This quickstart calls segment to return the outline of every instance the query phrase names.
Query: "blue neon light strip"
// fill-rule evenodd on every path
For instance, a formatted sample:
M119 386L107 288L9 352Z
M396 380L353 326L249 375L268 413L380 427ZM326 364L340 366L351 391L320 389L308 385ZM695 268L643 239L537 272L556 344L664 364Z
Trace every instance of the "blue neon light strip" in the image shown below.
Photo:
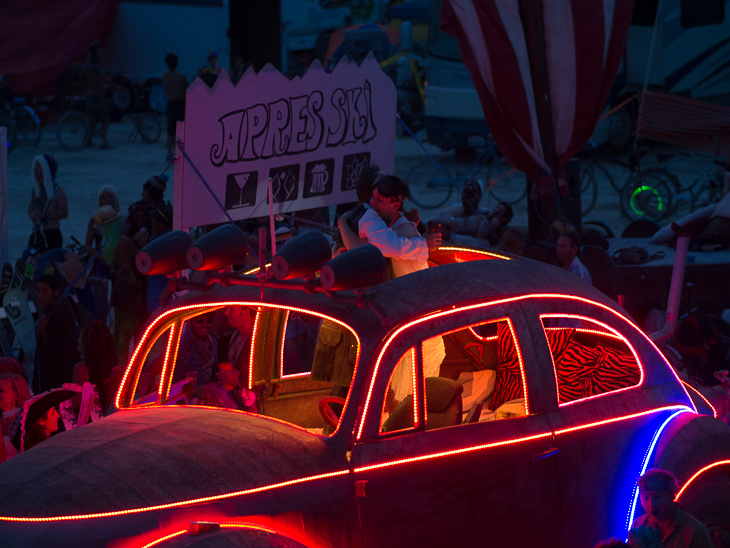
M688 409L683 409L674 413L657 429L649 446L648 447L644 457L640 474L638 476L642 475L646 472L647 466L649 462L659 438L666 427L674 418L683 413L692 412ZM626 526L626 536L625 541L628 542L628 532L634 519L634 515L638 498L638 482L635 481L633 492L632 501L627 517Z

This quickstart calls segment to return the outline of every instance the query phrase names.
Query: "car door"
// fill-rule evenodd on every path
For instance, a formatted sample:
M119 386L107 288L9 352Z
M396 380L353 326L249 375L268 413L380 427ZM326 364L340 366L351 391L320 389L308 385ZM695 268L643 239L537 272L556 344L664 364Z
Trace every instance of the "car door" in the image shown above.
M550 428L544 412L541 376L530 341L532 335L520 307L488 304L482 308L450 311L437 317L427 318L402 331L384 352L373 382L372 394L365 406L360 438L352 448L351 459L359 505L363 545L383 547L410 546L534 545L557 546L560 538L559 499L555 453ZM417 391L413 421L417 425L386 433L378 417L385 405L391 372L404 354L416 355L418 366L423 366L427 352L422 342L438 336L450 343L453 334L475 334L475 342L460 342L465 347L487 349L488 336L479 337L479 330L494 333L494 325L511 336L517 353L523 392L527 388L526 402L506 403L498 409L514 408L518 416L488 420L484 410L476 422L429 429L430 410L424 408L424 390ZM448 347L439 374L459 378L444 365L451 359ZM501 382L496 380L490 398L496 394ZM462 399L470 392L465 383ZM420 383L418 368L413 368L414 374Z
M554 366L553 372L557 398L548 416L560 454L557 459L562 506L560 519L563 525L563 536L560 545L566 547L592 546L609 537L625 538L635 503L635 482L651 454L652 441L670 416L689 408L681 387L659 354L628 320L604 307L600 308L588 303L555 299L537 304L539 321L543 326Z

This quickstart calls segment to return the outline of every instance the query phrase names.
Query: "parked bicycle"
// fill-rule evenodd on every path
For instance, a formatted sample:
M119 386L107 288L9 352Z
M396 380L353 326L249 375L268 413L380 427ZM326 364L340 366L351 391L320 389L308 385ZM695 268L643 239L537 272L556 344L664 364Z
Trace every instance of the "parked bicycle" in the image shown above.
M484 193L489 200L514 204L524 199L527 187L523 173L515 169L502 157L498 155L496 147L490 142L476 157L471 163L464 167L460 166L452 152L437 165L431 158L424 160L412 168L406 177L411 195L411 199L417 206L428 209L437 208L447 203L456 189L457 196L466 181L472 179L480 180L484 186ZM447 161L451 165L445 165Z
M624 216L632 220L643 219L658 220L667 215L667 208L670 201L668 188L679 184L675 175L660 167L641 167L640 159L649 151L648 147L640 147L637 153L631 155L628 162L622 162L614 158L605 159L611 163L618 166L629 172L622 185L616 183L606 167L601 165L597 146L592 142L583 147L580 172L581 182L581 212L583 216L587 215L595 206L599 189L599 181L607 181L618 195L620 208Z
M722 167L723 162L719 160L713 160L687 187L683 186L678 177L670 174L664 177L646 178L642 181L627 181L622 194L622 201L637 218L645 218L653 220L660 220L671 215L680 209L688 208L691 212L717 202L722 196L725 190L725 172Z
M81 110L71 110L63 114L57 124L56 130L58 141L66 151L78 151L85 147L87 143L100 144L102 140L101 132L102 124L94 124L94 131L91 135L92 121L92 114L86 102ZM161 134L161 126L159 118L155 112L148 112L144 113L133 113L129 114L135 124L129 139L133 139L138 133L145 142L153 143L158 140Z
M7 127L7 141L8 153L12 152L17 144L19 135L23 137L28 144L35 146L39 144L42 136L41 123L39 118L34 109L25 103L25 99L21 97L13 97L9 89L0 84L0 126Z

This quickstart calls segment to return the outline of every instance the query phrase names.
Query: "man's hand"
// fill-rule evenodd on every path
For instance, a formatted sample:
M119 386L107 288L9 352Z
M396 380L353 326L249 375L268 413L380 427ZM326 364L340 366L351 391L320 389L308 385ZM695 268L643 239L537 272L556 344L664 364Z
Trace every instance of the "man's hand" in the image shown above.
M429 251L433 251L438 249L441 245L442 241L442 237L441 232L435 232L431 233L426 233L426 240Z
M415 208L414 208L409 211L405 211L403 212L404 216L408 221L412 222L417 225L420 221L419 211Z
M239 386L240 370L234 368L230 370L219 370L217 373L217 380L221 383L235 386Z

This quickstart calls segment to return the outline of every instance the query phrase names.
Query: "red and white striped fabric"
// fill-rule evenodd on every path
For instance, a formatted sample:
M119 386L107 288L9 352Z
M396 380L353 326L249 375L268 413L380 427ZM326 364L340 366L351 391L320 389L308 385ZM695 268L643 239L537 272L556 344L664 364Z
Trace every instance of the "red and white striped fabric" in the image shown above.
M457 37L465 64L470 72L481 100L487 123L497 145L510 163L534 178L541 173L549 173L565 165L591 136L619 66L633 8L633 0L443 0L441 17L441 29ZM540 89L540 82L533 82L533 75L541 74L539 67L531 67L529 36L534 24L543 24L547 81L550 98L556 165L550 166L540 136L540 123L534 89ZM542 21L523 20L519 5L529 6L538 1L542 11ZM538 183L538 192L543 195L553 189L552 181L543 177Z

